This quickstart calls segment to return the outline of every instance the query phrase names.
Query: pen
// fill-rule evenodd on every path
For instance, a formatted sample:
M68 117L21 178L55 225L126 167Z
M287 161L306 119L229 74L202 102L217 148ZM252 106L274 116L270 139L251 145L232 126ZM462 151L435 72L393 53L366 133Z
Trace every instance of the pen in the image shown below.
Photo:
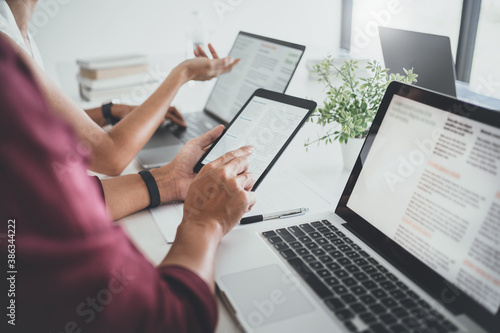
M249 224L268 220L277 219L281 219L285 218L298 216L303 215L310 210L307 208L296 208L298 209L294 209L275 213L245 217L241 219L240 224Z

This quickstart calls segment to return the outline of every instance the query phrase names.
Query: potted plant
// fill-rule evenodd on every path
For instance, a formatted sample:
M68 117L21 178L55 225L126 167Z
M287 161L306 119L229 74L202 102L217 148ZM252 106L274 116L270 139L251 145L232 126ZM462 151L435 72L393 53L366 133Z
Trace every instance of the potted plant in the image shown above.
M305 144L306 148L315 143L319 144L323 142L327 144L337 140L341 145L345 168L349 170L352 168L377 111L387 87L391 81L398 81L409 84L416 83L418 75L414 73L412 69L404 69L404 75L398 74L387 75L387 70L381 64L375 60L367 63L366 70L370 74L366 77L357 77L355 72L359 69L357 60L346 60L340 69L335 65L333 56L327 56L325 60L312 68L320 77L319 81L325 83L327 90L327 95L322 107L318 107L309 120L326 127L330 127L325 134L312 141L309 138ZM334 78L340 78L342 82L341 86L335 87L332 82Z

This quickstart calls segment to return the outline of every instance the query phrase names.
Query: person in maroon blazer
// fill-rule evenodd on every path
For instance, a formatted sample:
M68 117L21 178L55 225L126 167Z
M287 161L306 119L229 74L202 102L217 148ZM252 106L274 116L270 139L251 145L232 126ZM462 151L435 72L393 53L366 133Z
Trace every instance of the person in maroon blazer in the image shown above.
M2 230L1 247L2 269L18 272L7 276L13 294L6 302L2 301L2 324L8 328L2 332L185 332L212 332L218 319L214 293L214 257L219 241L255 203L255 196L250 190L256 178L247 172L249 155L253 152L253 147L245 147L227 154L203 168L197 176L192 173L192 168L203 152L223 130L219 127L188 143L171 164L150 172L157 185L161 202L185 199L184 216L173 245L162 263L156 268L134 247L120 227L112 223L109 215L117 218L150 206L152 198L145 180L139 175L128 175L100 182L86 173L90 157L88 148L75 136L74 129L50 111L24 54L15 52L11 41L0 33L0 187ZM11 267L6 267L8 255L15 252ZM7 228L14 229L6 238Z

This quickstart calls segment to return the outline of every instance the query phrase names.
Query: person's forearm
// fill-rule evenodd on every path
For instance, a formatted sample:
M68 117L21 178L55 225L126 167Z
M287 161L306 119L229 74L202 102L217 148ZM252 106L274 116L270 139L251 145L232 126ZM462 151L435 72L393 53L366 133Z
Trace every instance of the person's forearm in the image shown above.
M145 183L140 175L136 174L132 174L114 178L101 180L101 182L104 193L107 209L113 220L116 220L145 208L149 206L150 202L149 194Z
M98 108L86 109L85 111L90 118L97 124L101 127L107 125L107 121L104 118L101 107L96 107Z
M160 266L167 266L171 265L184 267L190 270L202 278L214 292L215 288L214 277L214 263L216 251L222 237L223 233L218 224L206 221L206 223L194 224L181 223L177 231L176 238L167 255Z

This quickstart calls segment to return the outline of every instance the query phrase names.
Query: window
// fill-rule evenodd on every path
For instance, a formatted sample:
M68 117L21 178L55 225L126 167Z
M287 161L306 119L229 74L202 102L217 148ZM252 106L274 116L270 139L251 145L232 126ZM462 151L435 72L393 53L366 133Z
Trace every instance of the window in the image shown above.
M442 1L428 0L411 1L407 0L353 0L353 9L351 43L351 55L356 58L364 58L382 60L382 55L378 33L378 26L385 26L395 28L442 35L450 37L454 59L456 59L456 52L460 27L462 7L462 1L456 0L446 0Z
M497 0L482 0L478 30L472 66L470 86L473 91L479 94L500 99L500 44L499 40L500 32L500 2Z

